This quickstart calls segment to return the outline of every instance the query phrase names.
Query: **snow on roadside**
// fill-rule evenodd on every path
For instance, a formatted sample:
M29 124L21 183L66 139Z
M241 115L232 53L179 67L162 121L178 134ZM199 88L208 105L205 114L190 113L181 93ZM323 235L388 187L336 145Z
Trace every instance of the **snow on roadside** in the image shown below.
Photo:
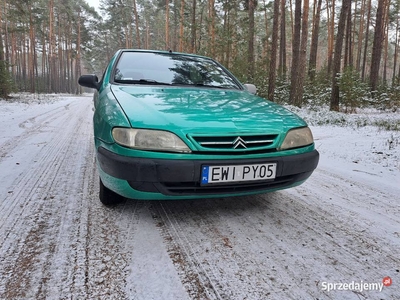
M39 104L50 104L65 98L72 97L76 97L75 95L67 94L43 94L21 93L15 93L17 94L12 94L10 95L10 99L5 100L0 98L0 107L7 103L30 104L34 103Z
M16 94L10 94L11 98L6 100L0 98L0 143L3 141L7 141L9 138L16 137L27 129L33 127L38 120L45 120L48 116L44 113L47 108L44 108L43 105L55 107L52 109L58 109L65 106L65 109L67 109L71 100L81 96L79 96L68 94L41 94L20 93ZM16 124L18 126L10 126ZM33 114L36 117L32 117Z
M400 112L383 111L372 108L357 109L357 113L347 113L330 111L327 106L317 107L308 107L300 108L293 106L287 106L285 107L302 117L309 125L318 126L330 125L344 127L348 127L355 129L370 126L374 126L384 130L391 130L400 131Z
M322 153L320 154L336 160L341 160L352 164L356 164L385 169L394 172L400 170L400 132L381 130L375 127L371 126L360 128L343 127L333 126L311 126L314 136L317 149Z
M326 107L315 109L287 106L288 109L294 112L304 119L309 125L313 132L317 147L321 154L330 158L350 163L368 166L372 164L376 167L382 167L390 171L400 171L400 112L395 112L381 111L374 109L359 109L357 114L347 114L340 112L332 112Z

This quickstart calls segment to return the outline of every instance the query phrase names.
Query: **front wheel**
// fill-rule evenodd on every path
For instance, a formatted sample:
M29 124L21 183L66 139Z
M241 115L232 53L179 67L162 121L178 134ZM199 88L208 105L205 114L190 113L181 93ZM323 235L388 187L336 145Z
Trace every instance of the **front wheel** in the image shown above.
M122 202L124 199L123 197L117 194L106 187L104 185L101 179L100 180L100 185L99 198L102 203L103 204L107 206L115 205Z

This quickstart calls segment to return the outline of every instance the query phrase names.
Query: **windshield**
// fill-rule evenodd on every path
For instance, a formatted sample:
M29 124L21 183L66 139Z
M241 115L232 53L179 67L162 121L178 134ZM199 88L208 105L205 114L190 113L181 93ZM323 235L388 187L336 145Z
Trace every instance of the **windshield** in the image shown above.
M240 89L240 87L232 76L231 76L218 64L212 60L207 58L170 53L131 52L123 52L118 61L114 74L114 82L118 83L135 84L181 85L205 86L209 87L233 89Z

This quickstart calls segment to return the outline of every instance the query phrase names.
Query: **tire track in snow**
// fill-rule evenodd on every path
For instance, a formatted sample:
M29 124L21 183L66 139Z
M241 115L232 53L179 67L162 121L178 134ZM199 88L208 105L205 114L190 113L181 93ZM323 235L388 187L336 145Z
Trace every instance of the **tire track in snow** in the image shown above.
M292 190L256 196L187 202L162 202L157 208L155 217L160 223L160 228L172 260L180 272L181 280L188 285L188 290L192 298L213 299L217 298L212 292L215 288L222 299L337 299L339 295L322 291L321 281L344 282L359 281L379 283L385 275L396 279L399 260L395 246L387 247L383 241L374 241L368 232L358 231L357 221L341 220L343 216L329 212L329 208L320 207L319 198L313 195L303 196L294 196ZM385 288L382 293L370 291L358 294L368 299L372 297L382 297L388 299L398 299L395 289ZM340 294L340 299L354 299L355 293ZM199 276L202 280L194 280L192 274Z
M42 286L46 284L48 278L43 262L48 261L58 248L57 240L52 237L60 234L59 227L60 217L65 218L59 213L66 212L64 198L60 193L68 194L69 187L64 180L67 177L61 176L65 172L75 172L74 168L79 165L73 158L74 154L73 144L76 129L81 130L88 111L84 109L74 118L71 113L60 116L53 116L54 125L59 124L61 130L50 136L51 140L37 155L37 167L33 166L26 172L17 177L13 185L17 191L8 195L3 203L3 216L0 231L4 232L0 250L7 258L1 263L5 266L1 278L7 278L2 294L8 296L5 298L28 297L35 297L43 294ZM36 280L35 276L27 276L30 272L41 269L43 273L38 285L31 289L31 282ZM36 126L38 128L46 128L45 124ZM33 138L39 131L32 131ZM86 103L86 108L90 108L90 103Z
M53 241L54 245L54 250L47 258L43 266L43 278L48 278L40 282L39 290L35 298L51 298L51 295L76 295L83 298L87 296L85 284L85 266L86 258L85 253L88 230L88 213L89 199L93 191L93 180L95 171L95 167L93 161L93 139L91 135L92 129L90 119L85 115L83 119L79 118L76 123L75 131L69 138L69 142L68 146L71 151L61 168L63 170L52 187L57 195L53 205L47 209L52 211L52 226L55 230L47 233L49 239ZM63 179L62 173L70 175ZM76 132L84 133L86 134L77 136ZM62 190L58 190L58 186L62 186ZM78 148L79 152L75 152Z
M337 299L338 295L321 291L321 282L343 282L360 281L380 283L386 272L383 270L394 270L395 264L383 256L384 252L378 253L378 248L372 248L365 238L360 238L360 234L352 229L350 224L343 224L337 214L331 216L328 212L304 203L304 198L290 196L286 198L283 192L273 198L280 205L275 205L270 213L270 217L283 227L290 230L277 230L278 234L274 237L278 245L279 253L283 253L282 258L278 257L273 258L277 264L289 263L290 269L290 277L295 278L296 289L308 291L309 297L303 296L299 299L316 298L328 298ZM253 222L260 231L263 226L257 224L261 224L263 218L255 217ZM339 299L354 299L351 295L342 295ZM259 206L263 204L266 200L262 197L258 197ZM363 292L362 296L369 300L368 293ZM387 290L387 295L394 291ZM288 262L284 262L289 254ZM377 297L378 293L373 295Z
M194 299L225 299L225 296L220 294L219 288L217 285L218 281L213 278L213 272L205 269L201 261L194 250L194 246L185 235L180 234L182 231L181 225L177 221L170 212L167 212L165 206L159 202L153 211L153 218L157 223L167 244L169 255L175 266L181 270L182 281L189 295Z
M118 228L115 224L116 214L112 209L107 210L98 202L98 179L93 156L93 140L91 118L91 100L84 103L77 103L74 109L49 123L53 134L48 136L48 143L32 158L37 160L37 167L33 167L18 176L13 184L15 193L8 194L3 204L4 213L0 229L2 233L0 252L5 256L0 262L0 298L12 299L21 298L42 298L61 299L68 295L75 295L83 300L91 297L113 299L124 299L124 269L126 265L119 247ZM62 130L54 130L59 124ZM44 125L41 129L48 129Z
M281 216L285 227L295 226L304 229L296 233L300 236L304 236L303 243L314 252L320 254L314 256L314 263L323 267L319 273L320 281L328 279L332 282L352 282L350 280L381 283L384 276L399 277L398 268L400 261L398 250L400 239L392 230L400 227L400 220L396 211L396 202L390 197L390 193L382 188L372 187L356 180L348 180L335 173L326 172L323 169L302 186L284 192L291 200L291 205L279 208L276 214ZM366 298L370 296L388 299L399 299L400 293L392 288L384 288L383 293L364 292L359 294ZM289 217L308 210L309 217L299 216L295 219ZM283 197L279 195L278 200L283 203ZM258 196L258 201L262 203L262 197ZM365 197L366 194L371 196L367 201ZM312 264L305 261L305 266ZM319 173L326 174L322 177Z
M80 99L73 100L70 110L56 117L42 121L48 123L31 132L32 139L37 141L40 134L46 133L44 146L32 152L28 163L35 161L34 165L25 169L25 172L8 172L16 177L8 182L13 185L8 190L12 190L0 204L2 211L0 223L0 254L0 298L13 299L23 298L40 299L65 299L72 295L80 299L126 299L126 278L129 270L127 256L130 250L126 246L126 235L121 235L121 229L128 235L135 231L135 224L130 216L132 206L128 203L122 211L118 208L105 208L98 199L98 176L95 165L93 144L91 99L87 98L86 103ZM31 140L27 137L20 140L15 149L26 148ZM23 151L14 150L13 157L18 158L29 154ZM1 164L7 164L8 157Z
M295 189L286 191L290 194L304 202L312 204L320 202L319 206L313 205L311 206L317 213L325 216L327 220L337 220L337 226L358 236L356 238L374 248L378 248L389 253L400 246L400 204L395 200L397 196L393 190L388 191L383 186L380 190L376 187L368 185L355 179L348 179L338 174L323 169L318 171L318 176L313 180ZM395 256L389 255L389 258L399 259Z
M112 207L108 208L104 207L100 202L98 198L99 185L97 171L94 180L94 190L97 191L89 196L89 206L87 219L88 225L88 231L86 236L85 253L85 285L86 293L85 298L102 299L127 299L125 292L125 284L126 280L128 263L127 254L123 246L124 240L121 233L120 222L120 214L118 210ZM75 285L79 285L79 280L75 280Z
M169 256L158 227L158 222L153 219L153 209L154 201L140 201L129 200L122 205L116 208L120 213L119 221L124 241L124 248L126 252L129 265L127 269L128 273L126 279L126 299L136 299L157 300L162 299L185 300L189 299L172 262Z
M345 200L345 201L338 202L344 204L343 208L348 209L354 214L360 213L360 209L367 214L373 212L375 218L380 217L381 221L387 219L388 226L395 222L400 223L400 204L396 200L400 191L399 187L397 190L389 189L385 186L379 186L379 184L370 185L358 180L355 178L348 178L348 175L339 174L321 167L316 170L317 175L315 180L309 182L305 185L299 187L300 190L305 189L313 191L322 190L325 194L333 194L325 202L329 204L332 200L332 196L339 196ZM319 192L321 196L324 193ZM374 178L373 173L371 178Z
M11 187L13 191L7 194L0 208L2 211L2 219L0 223L0 232L9 231L4 229L5 226L9 229L15 227L15 222L20 222L20 216L27 211L34 212L36 207L41 201L36 200L51 200L54 195L49 195L49 191L46 187L49 179L53 181L57 178L53 174L62 173L61 167L66 158L66 149L69 142L67 137L72 135L75 131L73 120L70 115L66 114L61 116L61 118L57 117L61 130L51 137L45 146L30 160L31 166L27 172L19 175L14 181ZM43 194L50 199L36 199ZM21 148L28 146L20 144ZM33 132L29 136L34 137ZM43 124L38 127L43 127Z
M181 271L182 281L191 283L188 289L194 299L215 299L212 291L217 290L220 299L281 299L286 298L301 299L310 297L309 292L290 291L293 279L288 275L281 280L277 279L281 274L290 273L288 266L290 262L279 264L281 254L279 246L280 240L268 235L258 228L268 225L268 218L256 227L249 219L255 212L260 213L259 205L255 203L252 197L241 197L193 202L188 205L184 203L172 203L166 202L161 205L161 209L164 213L161 229L173 260L176 255L175 263ZM197 276L206 278L199 282L190 281L192 272ZM190 248L182 252L181 248ZM205 289L209 289L208 293L204 292ZM187 255L183 255L186 251Z
M71 108L75 108L69 103L63 106L55 108L32 117L22 122L18 126L21 128L25 129L22 133L17 136L11 137L0 145L0 162L10 153L19 146L21 142L32 137L33 134L37 134L40 130L64 115L65 115L65 111ZM31 126L27 126L26 124L31 124ZM41 122L43 118L44 122Z

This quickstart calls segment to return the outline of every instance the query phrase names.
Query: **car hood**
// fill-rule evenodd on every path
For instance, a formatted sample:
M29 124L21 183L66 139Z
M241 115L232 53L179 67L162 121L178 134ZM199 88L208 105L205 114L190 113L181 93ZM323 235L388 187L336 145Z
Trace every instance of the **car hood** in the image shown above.
M289 128L306 126L305 122L300 118L286 109L269 101L241 90L227 90L196 88L136 86L126 86L112 85L111 90L124 111L132 126L136 128L147 128L160 129L179 132L183 134L192 133L243 133L248 132L279 133L286 132Z

